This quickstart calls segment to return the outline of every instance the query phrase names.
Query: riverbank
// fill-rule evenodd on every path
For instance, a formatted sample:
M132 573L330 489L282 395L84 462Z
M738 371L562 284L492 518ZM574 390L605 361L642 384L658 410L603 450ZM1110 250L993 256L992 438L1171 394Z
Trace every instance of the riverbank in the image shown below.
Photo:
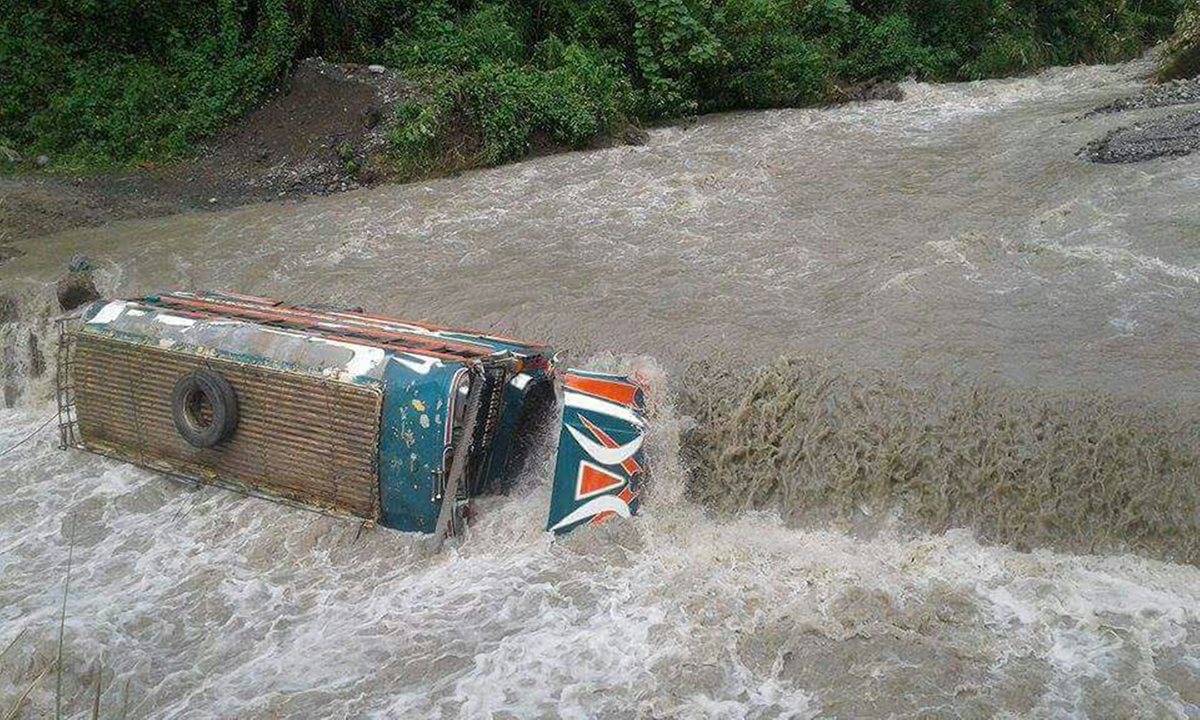
M194 160L164 165L145 163L135 169L77 174L29 171L0 179L0 244L79 227L101 225L109 221L233 207L264 201L290 201L358 188L391 179L379 160L387 144L379 122L397 103L411 98L417 90L392 70L352 64L334 64L315 58L302 61L288 81L245 116L204 146Z
M301 61L291 78L253 110L204 146L194 160L165 165L146 163L136 169L76 174L31 170L0 178L0 263L20 252L19 242L79 227L99 226L112 221L232 208L262 202L296 203L314 197L388 183L434 178L486 166L478 156L454 152L415 175L392 158L384 120L399 106L421 96L421 89L392 69L312 58ZM895 83L872 81L841 89L841 102L899 100L904 96ZM628 125L615 134L596 137L590 149L645 142L646 132ZM574 150L544 135L536 136L525 159ZM463 143L479 141L463 136Z
M402 175L390 158L384 119L399 105L420 96L420 89L392 69L312 58L301 61L291 78L253 110L204 146L194 160L164 165L145 163L134 169L71 174L30 170L0 178L0 263L14 255L16 242L71 229L102 225L112 221L236 207L263 202L299 202L309 198L381 184L431 178L481 167L470 162L432 166L418 176ZM643 142L646 133L631 127L615 137L599 137L593 147ZM571 150L547 138L539 138L527 158ZM863 93L896 96L895 84L872 84L863 88Z
M74 0L50 6L24 6L0 17L0 67L12 68L0 85L0 173L20 173L2 188L0 242L113 219L326 193L387 181L435 177L553 152L640 141L641 129L719 112L824 106L859 97L889 97L900 79L943 82L1026 75L1044 67L1129 60L1171 35L1184 0L1150 0L1136 4L1069 0L1053 5L999 3L947 8L933 2L887 5L779 0L735 0L725 3L631 0L583 5L505 0L397 4L375 0L340 9L310 4L255 4L226 8L173 4L115 12Z
M0 178L0 264L22 253L21 245L35 238L75 228L103 225L113 221L233 208L261 202L299 203L318 196L415 179L398 173L381 119L421 94L420 88L392 70L378 66L332 63L316 58L302 61L289 81L245 117L216 137L194 160L162 166L147 164L137 169L76 175L31 171ZM1086 145L1079 154L1095 162L1138 162L1187 154L1200 147L1200 110L1188 109L1181 113L1112 129ZM1172 107L1200 106L1200 79L1146 85L1142 90L1097 106L1079 118L1084 119ZM841 90L842 102L900 101L905 94L896 83L868 82ZM619 136L598 138L593 148L645 143L646 132L631 127ZM479 168L466 160L428 167L417 179L427 179ZM527 158L573 151L543 136ZM691 121L676 124L682 128L690 127ZM877 112L887 114L886 104Z

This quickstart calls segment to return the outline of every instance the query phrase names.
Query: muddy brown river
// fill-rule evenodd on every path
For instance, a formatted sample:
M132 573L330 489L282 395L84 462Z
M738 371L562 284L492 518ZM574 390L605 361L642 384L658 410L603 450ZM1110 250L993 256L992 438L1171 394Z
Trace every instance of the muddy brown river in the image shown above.
M110 224L25 242L26 255L0 266L0 284L24 309L4 340L15 345L31 330L48 343L52 283L74 252L93 258L104 293L131 296L169 288L209 288L353 305L416 319L480 327L552 341L589 366L636 362L656 368L658 417L649 452L656 486L637 521L553 542L543 533L550 467L534 467L511 496L489 504L459 547L431 557L412 539L213 490L194 490L109 460L57 449L50 429L0 458L0 650L0 713L32 686L22 718L54 715L54 660L69 548L74 543L64 634L63 704L72 715L89 713L97 682L106 716L152 717L719 718L1195 718L1200 717L1200 567L1117 552L1081 554L989 544L969 528L923 533L884 524L865 534L834 525L788 523L772 508L716 513L694 500L680 439L696 422L672 398L705 382L691 364L716 355L753 367L785 355L889 372L919 382L934 375L1062 396L1111 398L1187 411L1200 397L1200 156L1124 166L1092 165L1075 153L1112 127L1163 113L1150 110L1076 120L1090 108L1138 90L1148 64L1051 70L1037 77L956 85L907 84L904 102L725 115L651 132L648 145L547 157L459 177L289 203ZM0 450L17 443L54 413L49 380L23 380L17 407L0 411Z

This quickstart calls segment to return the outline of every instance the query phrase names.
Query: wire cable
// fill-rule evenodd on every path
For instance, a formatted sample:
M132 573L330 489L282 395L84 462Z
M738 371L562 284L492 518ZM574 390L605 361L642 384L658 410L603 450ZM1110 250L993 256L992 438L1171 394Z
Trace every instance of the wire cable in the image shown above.
M52 421L56 419L57 415L52 415L39 426L13 445L0 452L0 457L4 456L21 446L48 426Z

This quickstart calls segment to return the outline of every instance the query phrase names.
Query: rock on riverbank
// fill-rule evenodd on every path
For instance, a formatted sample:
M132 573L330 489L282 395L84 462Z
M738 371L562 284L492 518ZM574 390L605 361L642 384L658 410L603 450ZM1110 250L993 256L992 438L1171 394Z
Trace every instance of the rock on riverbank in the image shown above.
M1113 130L1082 148L1080 154L1097 163L1126 163L1139 162L1160 158L1185 156L1200 149L1200 108L1163 117L1142 119L1133 124ZM1119 99L1096 108L1084 115L1081 119L1126 112L1189 105L1200 106L1200 77L1151 86L1137 94Z
M1146 161L1158 158L1186 156L1200 149L1200 110L1174 115L1117 129L1089 144L1082 150L1092 162L1105 163L1126 163Z

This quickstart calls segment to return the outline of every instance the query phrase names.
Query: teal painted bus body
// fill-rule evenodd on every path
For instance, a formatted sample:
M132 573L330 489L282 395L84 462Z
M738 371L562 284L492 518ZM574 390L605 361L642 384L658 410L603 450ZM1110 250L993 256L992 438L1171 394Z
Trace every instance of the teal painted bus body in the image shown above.
M557 369L553 349L480 333L413 324L351 310L287 304L266 298L208 293L168 293L127 301L98 302L84 311L82 331L163 348L171 352L226 360L334 382L375 388L381 393L375 466L378 477L378 516L370 519L400 531L423 533L453 532L455 520L447 505L465 507L472 497L508 489L536 414L554 411L547 398L565 399L548 529L560 532L618 515L628 517L637 511L645 464L641 443L646 428L643 389L621 376Z

